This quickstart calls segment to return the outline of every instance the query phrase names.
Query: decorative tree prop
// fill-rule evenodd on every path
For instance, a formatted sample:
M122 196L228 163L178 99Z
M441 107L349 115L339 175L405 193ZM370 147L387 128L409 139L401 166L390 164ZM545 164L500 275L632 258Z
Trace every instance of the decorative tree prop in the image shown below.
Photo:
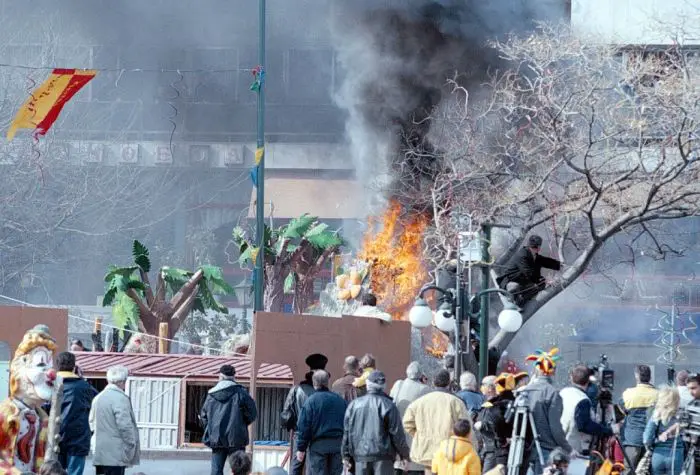
M103 306L111 305L116 325L123 328L134 329L146 334L157 335L161 323L168 323L168 338L172 338L186 319L192 309L204 312L209 309L226 314L228 309L217 302L214 296L233 293L232 287L224 281L222 270L218 267L205 265L199 267L195 272L163 266L158 272L156 286L152 287L149 276L151 265L148 249L138 241L134 241L133 246L134 265L126 267L111 266L106 275L107 290L103 299Z
M285 291L294 291L294 311L301 314L311 304L313 297L313 282L329 257L338 251L344 242L337 231L329 231L327 224L319 222L317 217L306 214L294 219L287 224L275 229L266 225L264 231L264 310L270 312L281 312L283 308L283 298ZM243 267L254 267L259 249L254 240L249 239L242 228L236 227L233 231L233 243L237 246L239 253L238 263Z

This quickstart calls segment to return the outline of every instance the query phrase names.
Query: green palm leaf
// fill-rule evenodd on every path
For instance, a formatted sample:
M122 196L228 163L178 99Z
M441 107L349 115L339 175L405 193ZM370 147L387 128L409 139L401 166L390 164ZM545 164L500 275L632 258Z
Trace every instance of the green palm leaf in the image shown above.
M114 265L108 266L108 271L104 279L105 282L111 282L114 277L119 275L125 278L129 278L137 269L138 271L138 266L120 267Z
M343 242L342 238L335 233L328 232L324 232L319 234L305 236L306 240L315 248L321 250L325 250L333 247L337 247L342 246Z
M289 224L283 227L282 236L288 238L301 238L311 227L317 220L318 218L307 213L297 218L292 219Z
M112 308L112 313L116 326L123 329L123 328L134 329L138 328L139 316L139 312L137 304L126 294L123 292L118 292ZM123 335L123 330L120 330L120 335Z
M149 250L142 243L137 240L134 240L133 245L133 255L134 261L144 272L148 273L151 269L151 265L149 257Z

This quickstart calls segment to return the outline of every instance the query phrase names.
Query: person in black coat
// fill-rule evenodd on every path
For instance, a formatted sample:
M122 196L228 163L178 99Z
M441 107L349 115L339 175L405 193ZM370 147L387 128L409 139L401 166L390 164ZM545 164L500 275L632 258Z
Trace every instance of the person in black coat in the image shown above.
M475 426L482 442L479 455L482 460L482 470L484 474L499 465L507 465L509 450L509 441L512 437L513 427L513 420L507 421L505 416L515 397L513 392L520 382L527 377L527 373L512 374L508 373L503 373L494 380L496 394L483 404L476 420Z
M204 432L203 443L212 450L211 475L222 475L227 458L236 451L244 450L249 443L248 426L257 419L257 411L255 403L244 387L235 382L235 367L228 365L223 365L220 370L219 381L208 393L200 413L201 422L205 428Z
M300 462L305 461L306 473L310 475L336 475L342 473L343 467L341 452L345 413L347 404L341 396L329 390L329 374L323 370L314 371L312 379L316 392L307 399L302 408L297 426L297 446L296 459Z
M393 400L385 393L386 378L383 372L374 370L367 379L367 394L352 401L349 405L345 415L344 434L342 444L342 457L348 467L355 467L351 472L356 475L394 475L394 461L398 458L402 460L409 460L410 450L403 427L400 412Z
M528 238L527 246L520 249L506 264L504 273L497 280L498 285L513 295L515 304L522 306L534 297L545 288L545 280L541 273L541 269L545 268L557 271L561 270L561 263L555 259L540 255L542 239L539 235L532 235Z
M86 380L75 374L76 366L76 360L75 355L69 352L58 353L56 360L59 376L63 378L63 396L61 411L60 443L59 462L69 475L83 475L85 461L90 451L91 433L89 423L89 415L93 399L99 393Z
M304 462L300 461L294 456L296 452L296 435L293 433L296 429L302 407L307 400L315 391L312 380L312 375L315 370L324 370L328 362L328 358L321 354L317 353L308 356L305 361L310 370L306 373L305 378L301 383L292 387L287 396L281 414L281 421L284 428L288 431L292 432L290 446L291 453L290 470L290 475L301 475L304 471Z

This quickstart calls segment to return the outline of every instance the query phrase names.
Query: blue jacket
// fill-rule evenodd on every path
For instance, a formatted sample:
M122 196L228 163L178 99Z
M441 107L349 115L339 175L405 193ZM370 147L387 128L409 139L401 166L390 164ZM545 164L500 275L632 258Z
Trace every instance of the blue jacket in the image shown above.
M664 424L660 421L655 421L650 417L646 425L643 436L643 442L646 447L652 447L655 453L661 453L668 455L675 450L684 453L684 443L682 439L677 437L669 437L664 443L657 438L679 420L675 416L670 419L668 423ZM683 459L685 455L681 455L680 458Z
M455 394L464 401L468 409L471 414L473 419L475 419L475 414L479 412L485 400L484 396L480 393L468 390L463 390Z
M623 436L623 445L628 446L643 447L643 435L647 424L648 414L656 402L658 390L649 384L641 383L636 386L628 389L623 392L623 404L627 414L625 421Z
M63 376L63 400L61 408L61 425L60 429L61 441L59 445L61 453L73 456L83 457L89 455L91 435L89 423L89 415L93 399L98 393L87 381L71 372L59 372L59 376Z
M344 418L347 404L341 396L324 388L311 395L303 405L297 425L297 432L296 437L297 451L304 452L310 447L314 447L314 451L325 453L340 452L344 428Z

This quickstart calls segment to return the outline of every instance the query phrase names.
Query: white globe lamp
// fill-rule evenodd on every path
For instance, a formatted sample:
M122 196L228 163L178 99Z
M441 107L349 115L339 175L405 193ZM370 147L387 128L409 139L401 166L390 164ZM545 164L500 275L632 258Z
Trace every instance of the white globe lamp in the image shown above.
M513 308L504 308L500 313L498 317L498 321L499 327L503 330L507 332L517 332L521 328L523 321L521 313L517 310Z
M413 306L409 312L409 320L412 326L419 329L426 328L431 325L433 318L433 313L425 300L421 298L417 298Z
M451 310L451 306L448 304L442 304L438 309L435 315L434 322L435 320L435 326L440 330L444 332L451 332L455 330L455 318L453 318Z

